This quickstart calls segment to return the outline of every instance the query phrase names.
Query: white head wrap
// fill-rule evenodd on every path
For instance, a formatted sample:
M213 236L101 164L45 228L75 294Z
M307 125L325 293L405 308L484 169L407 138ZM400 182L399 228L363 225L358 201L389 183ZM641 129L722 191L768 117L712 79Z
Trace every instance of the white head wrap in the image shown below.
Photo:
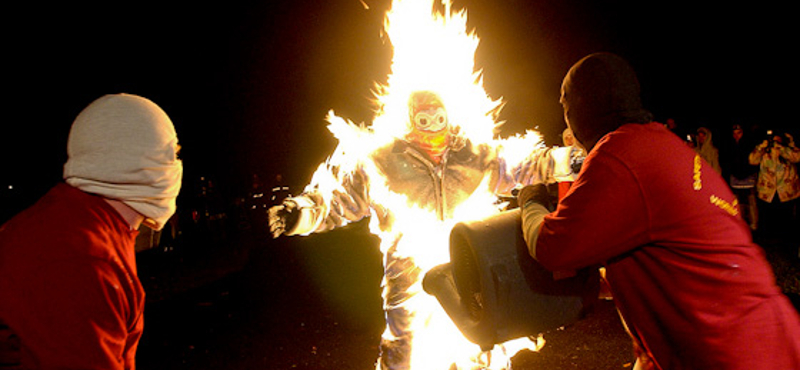
M145 217L145 225L159 231L176 210L176 198L180 190L182 174L182 163L177 157L177 136L172 122L164 111L152 101L136 95L116 94L104 96L94 101L79 114L72 125L67 144L68 159L64 166L63 176L67 183L86 192L121 201Z

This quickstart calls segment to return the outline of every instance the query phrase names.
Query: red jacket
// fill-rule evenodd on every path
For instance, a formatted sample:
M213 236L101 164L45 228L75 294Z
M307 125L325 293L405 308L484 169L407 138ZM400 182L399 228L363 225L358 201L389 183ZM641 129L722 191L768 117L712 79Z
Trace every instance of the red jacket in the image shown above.
M126 221L102 198L88 194L64 184L58 184L35 204L15 217L0 228L0 327L7 326L0 338L1 357L9 364L17 360L23 368L135 369L135 351L143 329L144 292L136 274L134 244L137 231L131 231ZM20 350L16 354L8 351L18 341Z
M551 270L568 270L604 263L614 299L629 328L662 369L800 369L800 323L797 312L775 284L774 276L761 248L753 243L748 227L737 213L736 198L718 173L659 123L625 125L601 139L587 157L580 175L555 212L545 217L536 245L536 259Z

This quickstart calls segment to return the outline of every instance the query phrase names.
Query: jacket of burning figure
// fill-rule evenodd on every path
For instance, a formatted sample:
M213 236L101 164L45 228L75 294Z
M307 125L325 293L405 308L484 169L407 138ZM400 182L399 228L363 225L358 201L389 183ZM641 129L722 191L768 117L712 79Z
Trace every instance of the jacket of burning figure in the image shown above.
M554 182L551 150L543 147L534 148L522 163L512 166L503 159L498 148L488 144L474 144L459 133L459 127L450 124L444 105L438 95L428 91L414 92L409 99L408 133L373 151L348 169L329 162L328 173L339 182L332 190L324 190L319 186L307 188L303 194L289 198L269 211L270 228L275 238L281 234L300 235L326 231L369 216L380 233L384 264L383 295L387 326L382 338L379 369L409 369L421 351L449 352L448 344L439 342L420 345L418 339L436 319L456 330L445 314L437 316L428 311L442 310L433 297L422 294L421 279L428 268L449 259L447 239L449 230L464 204L480 190L496 196L509 194L515 186L532 182ZM392 197L402 199L412 215L397 210L397 204L389 201ZM433 236L424 225L436 224L440 236ZM430 255L442 257L430 262L423 262ZM429 215L431 223L418 216L423 212ZM416 222L414 227L400 227L411 222ZM426 366L434 364L425 359ZM498 204L484 204L496 208Z

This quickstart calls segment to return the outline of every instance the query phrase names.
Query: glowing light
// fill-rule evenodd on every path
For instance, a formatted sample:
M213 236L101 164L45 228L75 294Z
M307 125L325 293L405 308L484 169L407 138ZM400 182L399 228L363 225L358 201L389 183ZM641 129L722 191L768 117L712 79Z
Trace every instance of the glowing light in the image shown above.
M489 97L483 88L480 71L475 71L474 56L480 40L466 28L467 10L452 11L449 1L443 3L444 13L433 12L433 0L394 0L385 18L385 32L394 50L390 75L385 85L376 86L375 99L378 109L371 125L357 124L338 116L332 110L328 115L328 129L340 142L327 161L319 166L306 190L320 193L328 205L333 191L345 191L342 187L343 179L357 169L363 170L369 176L369 195L373 203L394 214L394 223L389 227L381 225L374 206L371 210L370 231L381 238L381 249L385 254L389 247L397 243L396 253L412 258L423 271L449 261L449 236L451 228L459 221L484 217L500 211L496 196L491 190L488 174L474 193L456 209L454 218L441 220L433 210L421 208L411 203L406 195L392 192L387 185L387 180L368 158L376 150L406 135L408 128L408 98L412 92L422 90L434 91L443 99L451 124L460 127L460 133L474 144L487 144L496 149L509 164L524 161L535 148L543 148L540 135L532 131L506 139L495 138L497 114L502 103ZM432 315L429 320L415 320L412 324L414 338L411 362L411 369L448 369L453 362L461 369L472 368L476 362L483 362L487 369L505 369L512 355L522 349L538 350L545 342L541 339L532 341L525 338L498 346L490 353L481 353L478 346L466 340L433 296L429 296L421 290L421 279L410 289L418 292L415 310Z

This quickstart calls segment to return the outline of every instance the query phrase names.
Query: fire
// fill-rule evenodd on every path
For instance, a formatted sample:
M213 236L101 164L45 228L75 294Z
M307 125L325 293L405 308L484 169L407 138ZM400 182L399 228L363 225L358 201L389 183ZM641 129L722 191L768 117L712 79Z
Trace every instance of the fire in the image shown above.
M480 72L474 69L474 57L479 41L475 35L466 32L466 10L451 12L449 3L445 3L445 14L432 13L432 0L395 0L386 15L385 30L394 50L390 74L386 86L379 86L377 99L382 110L374 120L373 125L377 130L401 136L403 128L396 122L404 122L407 116L407 98L412 91L435 90L442 98L452 121L458 123L475 143L484 143L492 140L495 123L491 114L499 109L500 103L489 98L483 89Z
M435 266L449 261L449 237L451 228L459 221L481 218L499 212L503 205L497 203L497 196L490 187L488 175L472 195L459 205L452 218L442 220L434 210L424 209L411 203L407 196L390 190L386 179L369 159L371 153L404 136L408 129L408 98L412 92L422 90L435 91L443 100L451 123L459 127L460 133L474 144L487 144L496 149L510 165L523 161L533 149L543 147L540 136L532 131L506 139L495 138L497 113L502 103L489 97L483 88L481 73L475 70L474 59L479 40L473 33L466 32L467 10L453 11L449 2L442 3L444 12L433 12L434 0L394 0L385 18L385 31L394 51L391 68L386 85L376 87L375 96L378 109L371 125L356 124L338 116L332 111L328 114L329 130L340 141L333 154L318 168L306 190L321 194L329 205L333 192L343 191L342 179L358 169L364 170L369 178L369 199L381 209L392 211L395 222L388 228L381 224L375 206L371 207L370 231L380 237L382 252L386 253L389 247L396 244L396 253L413 258L416 265L424 272ZM476 362L492 369L505 369L514 353L524 348L538 350L544 341L517 340L495 348L491 353L481 353L479 347L464 338L433 296L426 295L421 289L421 277L409 290L417 291L415 311L431 314L430 318L412 322L414 337L410 361L412 369L448 369L453 362L461 369L472 368Z

